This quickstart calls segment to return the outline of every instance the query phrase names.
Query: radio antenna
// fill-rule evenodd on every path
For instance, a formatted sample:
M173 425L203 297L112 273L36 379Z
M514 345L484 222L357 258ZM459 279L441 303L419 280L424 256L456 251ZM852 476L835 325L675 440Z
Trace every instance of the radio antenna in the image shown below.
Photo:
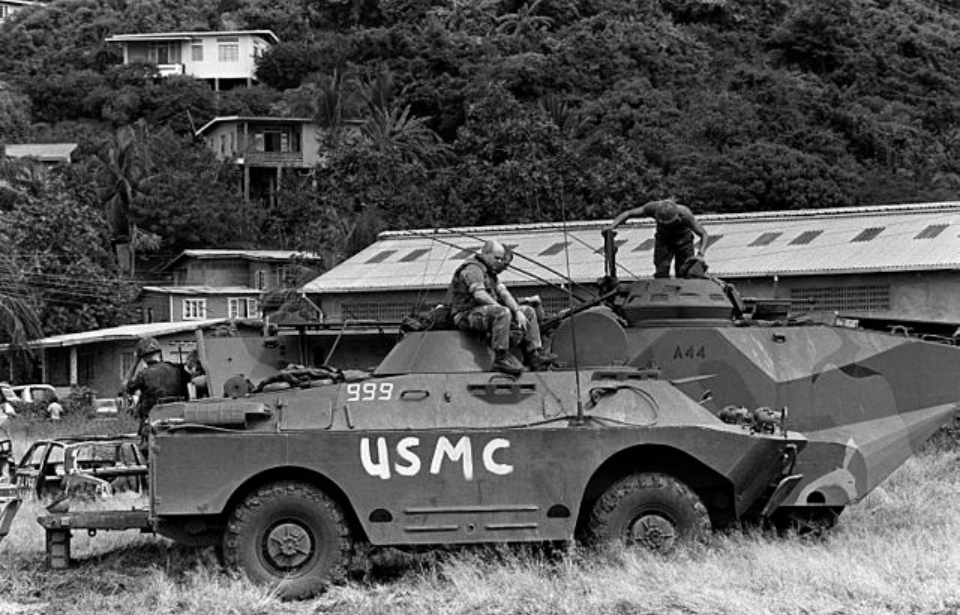
M585 421L580 378L575 317L570 320L573 361L576 383L577 414L574 425L583 425ZM573 280L571 273L569 255L569 242L567 236L567 218L565 204L565 196L563 188L563 182L560 181L560 198L565 259L568 297L568 309L574 309L574 297L572 289Z

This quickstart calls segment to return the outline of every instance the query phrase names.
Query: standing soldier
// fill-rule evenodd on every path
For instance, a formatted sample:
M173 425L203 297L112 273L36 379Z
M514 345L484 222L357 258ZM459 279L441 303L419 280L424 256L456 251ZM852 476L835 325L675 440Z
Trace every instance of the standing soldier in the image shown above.
M141 448L145 456L148 454L148 441L150 429L149 417L150 411L161 399L170 398L188 399L187 385L189 378L182 366L162 360L162 350L158 340L147 336L139 341L136 348L136 358L146 366L124 385L121 390L120 395L131 395L139 390L138 415L140 421L139 434L141 438Z
M605 231L612 232L627 219L635 217L648 217L656 219L656 228L654 252L655 278L670 278L670 264L674 261L674 270L676 277L683 277L684 266L691 258L704 256L709 240L707 231L700 225L688 207L678 204L672 199L648 202L642 206L621 213ZM694 250L694 233L699 237L698 250Z

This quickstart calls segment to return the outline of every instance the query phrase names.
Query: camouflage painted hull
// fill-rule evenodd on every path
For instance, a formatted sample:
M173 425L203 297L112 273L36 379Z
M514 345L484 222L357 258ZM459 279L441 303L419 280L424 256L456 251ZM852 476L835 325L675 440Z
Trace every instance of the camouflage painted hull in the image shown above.
M845 506L859 501L909 458L957 411L960 394L960 348L898 336L829 326L794 326L790 327L701 327L637 328L625 330L629 364L643 366L652 362L662 369L665 377L675 380L696 377L680 387L697 400L709 391L711 399L703 404L715 413L726 406L788 408L790 428L804 433L810 440L796 468L805 478L785 502L784 506Z

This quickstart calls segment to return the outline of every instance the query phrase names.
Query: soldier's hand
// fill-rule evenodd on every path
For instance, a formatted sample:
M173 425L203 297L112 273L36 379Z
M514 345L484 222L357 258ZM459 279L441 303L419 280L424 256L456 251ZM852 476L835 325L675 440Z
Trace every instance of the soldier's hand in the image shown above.
M517 310L515 313L515 318L516 322L520 329L526 331L528 324L528 319L525 313L521 310Z

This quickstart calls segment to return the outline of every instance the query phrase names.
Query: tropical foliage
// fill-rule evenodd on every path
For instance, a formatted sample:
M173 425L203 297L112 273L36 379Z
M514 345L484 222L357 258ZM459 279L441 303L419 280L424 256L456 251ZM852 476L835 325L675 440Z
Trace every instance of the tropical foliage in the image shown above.
M672 194L700 212L738 212L953 199L960 184L960 8L933 0L233 0L145 1L57 0L18 14L0 26L0 138L22 140L77 140L82 164L65 183L73 207L109 222L111 233L100 247L113 249L140 230L154 234L166 254L188 247L238 246L299 248L323 252L329 265L370 243L383 228L507 223L607 217L635 203ZM219 114L308 116L319 121L325 156L309 177L284 180L276 202L244 204L229 169L191 140L195 129ZM151 65L122 66L119 51L103 39L117 33L271 28L282 41L257 59L259 87L220 93L188 77L161 79Z

